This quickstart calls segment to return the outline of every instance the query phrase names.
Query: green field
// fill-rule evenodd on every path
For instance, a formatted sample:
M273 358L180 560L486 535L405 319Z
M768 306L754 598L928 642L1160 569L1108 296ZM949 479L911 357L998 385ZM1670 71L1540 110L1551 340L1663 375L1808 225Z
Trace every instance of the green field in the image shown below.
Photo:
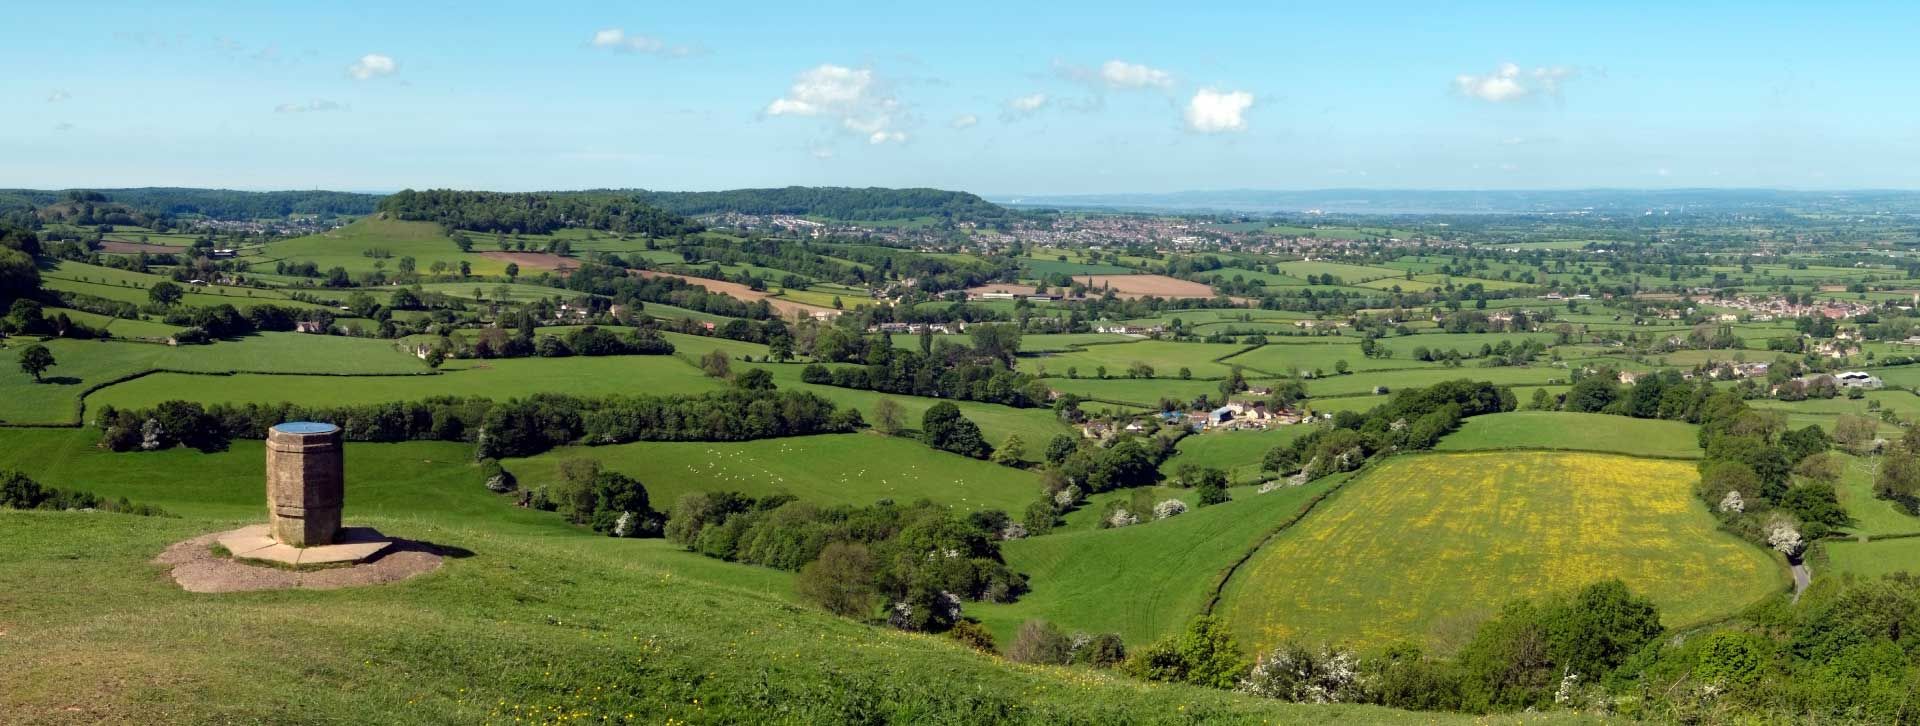
M1368 358L1362 354L1358 340L1339 338L1307 338L1273 343L1224 359L1221 363L1242 366L1251 371L1260 371L1277 375L1303 375L1316 373L1326 376L1335 375L1337 362L1345 361L1350 371L1360 372L1387 369L1413 369L1439 367L1436 363L1418 361L1412 358L1409 346L1397 358Z
M1501 385L1531 385L1568 382L1571 373L1564 369L1536 365L1527 367L1480 367L1470 366L1381 371L1360 375L1332 376L1305 381L1308 392L1314 396L1338 396L1371 393L1376 386L1386 386L1390 392L1410 388L1429 386L1439 382L1462 379L1490 382ZM1531 391L1516 391L1524 401Z
M1878 464L1877 458L1861 458L1835 450L1832 455L1838 457L1843 464L1841 477L1834 488L1837 498L1855 523L1846 530L1855 534L1878 536L1901 534L1920 533L1920 518L1906 513L1893 502L1874 496L1873 483ZM1920 569L1920 560L1910 560L1916 569Z
M145 371L166 370L214 373L249 371L324 374L389 374L426 373L425 363L393 347L388 341L291 333L265 333L203 346L171 346L149 343L56 339L45 343L58 361L45 375L45 381L38 383L12 365L0 369L0 421L15 423L66 423L75 421L77 400L89 388ZM171 385L146 384L148 389L165 398L201 399L216 396L230 378L176 377ZM25 342L16 340L0 346L0 356L10 360ZM326 378L324 395L341 395L340 378ZM393 381L417 380L408 376ZM263 376L277 380L287 376Z
M1095 345L1069 352L1020 358L1019 369L1031 373L1045 372L1057 376L1065 376L1069 368L1074 368L1080 377L1095 377L1099 367L1105 366L1110 377L1124 376L1131 365L1138 361L1152 367L1156 378L1175 378L1180 368L1187 367L1193 376L1203 378L1219 378L1229 374L1230 366L1213 360L1231 355L1246 348L1238 345L1142 340L1137 342L1106 345Z
M963 509L1000 509L1018 514L1042 493L1036 474L930 449L921 442L869 433L858 433L733 442L645 442L610 446L566 447L531 458L504 462L525 487L558 481L560 461L587 457L601 461L606 468L633 476L647 485L657 508L668 509L681 494L700 491L738 491L756 496L786 492L811 503L869 505L886 498L904 504L925 497Z
M314 262L322 272L337 266L352 272L372 272L378 263L389 273L397 271L400 257L415 257L418 269L424 274L435 261L444 262L456 270L460 262L469 262L472 274L486 276L504 274L506 263L486 258L480 253L498 250L491 235L471 234L474 253L461 253L451 238L443 234L439 226L429 222L411 222L375 217L367 217L332 231L272 243L265 248L264 261L254 261L271 271L273 261ZM391 259L369 257L365 252L376 249L391 252Z
M1050 409L1036 408L1023 409L993 404L965 401L952 401L966 417L979 426L988 443L997 447L1011 434L1018 434L1025 443L1028 461L1037 461L1049 440L1057 434L1077 435L1076 431L1062 422ZM814 392L838 405L858 408L871 424L873 407L881 398L891 399L900 405L906 427L917 429L927 409L938 403L940 399L909 396L815 384L803 383L799 378L803 366L794 364L736 363L733 368L737 372L753 366L773 372L779 388Z
M1588 413L1541 411L1515 411L1467 418L1457 431L1443 438L1434 448L1444 451L1519 449L1545 449L1617 453L1629 455L1697 459L1704 455L1697 442L1697 427L1683 422Z
M1820 544L1827 556L1824 568L1817 563L1814 567L1816 577L1836 574L1872 578L1898 572L1920 574L1920 536L1863 542L1855 540L1828 540Z
M171 278L69 261L56 261L42 275L46 289L81 294L144 306L150 302L149 289L158 282L172 282ZM229 304L243 310L255 305L266 303L293 308L314 308L323 306L292 300L279 290L213 285L192 285L178 283L186 293L179 302L183 305L201 307Z
M1234 489L1234 502L1190 510L1185 514L1117 529L1072 531L1008 543L1002 549L1009 564L1033 578L1033 590L1016 603L978 606L979 616L1005 641L1025 618L1045 618L1071 630L1119 633L1128 644L1143 643L1176 629L1203 610L1217 580L1225 569L1332 484L1330 478L1308 485L1255 495L1253 487Z
M216 377L162 372L111 386L87 397L90 411L106 405L141 409L169 399L185 399L208 403L266 403L289 402L310 406L369 404L390 401L413 401L435 396L478 396L501 400L541 393L580 395L693 393L721 388L722 382L707 377L687 362L672 356L611 356L603 357L533 358L460 361L437 375L358 377L246 374Z
M1373 648L1408 640L1444 653L1460 646L1478 621L1496 612L1509 599L1568 592L1598 580L1618 578L1659 605L1667 625L1682 626L1724 616L1787 587L1786 573L1775 557L1722 531L1691 491L1697 476L1693 463L1585 453L1491 453L1408 455L1374 465L1304 520L1263 547L1230 581L1220 611L1247 641L1268 646L1293 637Z
M1215 431L1185 436L1177 445L1176 453L1161 464L1160 470L1164 476L1173 477L1181 466L1189 464L1226 470L1232 481L1243 484L1256 483L1263 478L1260 467L1263 458L1270 449L1287 444L1314 429L1312 425L1292 425L1266 430L1237 430Z

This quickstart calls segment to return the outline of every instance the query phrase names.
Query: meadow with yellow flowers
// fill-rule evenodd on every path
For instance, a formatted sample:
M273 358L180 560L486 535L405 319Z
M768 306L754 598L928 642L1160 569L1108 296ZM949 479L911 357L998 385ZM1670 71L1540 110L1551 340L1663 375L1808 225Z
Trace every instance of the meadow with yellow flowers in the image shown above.
M1712 517L1690 492L1698 476L1692 463L1587 453L1530 452L1407 455L1380 462L1320 506L1314 514L1268 543L1230 580L1219 609L1248 643L1264 648L1291 639L1372 648L1405 641L1442 653L1458 648L1473 633L1475 626L1510 600L1570 592L1595 581L1616 578L1657 603L1669 628L1716 619L1788 586L1786 570L1774 555L1717 530Z

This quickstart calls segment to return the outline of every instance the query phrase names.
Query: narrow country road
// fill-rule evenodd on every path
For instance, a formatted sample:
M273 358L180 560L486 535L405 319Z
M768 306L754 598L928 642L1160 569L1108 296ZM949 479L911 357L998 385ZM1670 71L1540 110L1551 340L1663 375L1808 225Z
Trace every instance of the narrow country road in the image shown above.
M1793 602L1797 603L1805 589L1809 586L1811 575L1810 570L1805 563L1801 562L1790 565L1794 585Z

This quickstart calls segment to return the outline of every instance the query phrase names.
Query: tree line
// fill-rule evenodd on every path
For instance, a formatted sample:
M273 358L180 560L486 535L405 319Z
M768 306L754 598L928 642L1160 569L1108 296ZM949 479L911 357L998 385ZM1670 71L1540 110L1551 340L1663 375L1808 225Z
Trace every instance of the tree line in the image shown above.
M566 444L614 444L641 441L733 441L854 431L865 423L856 409L836 410L832 403L812 393L736 387L704 394L621 396L592 398L547 394L499 402L483 398L437 397L416 401L347 406L303 406L290 403L201 404L182 400L165 401L149 409L101 408L94 421L102 430L101 447L114 451L149 451L185 446L211 452L224 449L232 439L264 439L269 428L285 421L317 421L340 425L345 440L372 442L428 440L475 442L477 458L527 457Z
M562 228L577 227L656 237L669 237L702 231L702 225L650 204L635 194L609 191L517 193L449 190L442 189L418 191L407 189L380 200L378 210L404 220L436 222L450 232L458 230L520 234L546 234Z

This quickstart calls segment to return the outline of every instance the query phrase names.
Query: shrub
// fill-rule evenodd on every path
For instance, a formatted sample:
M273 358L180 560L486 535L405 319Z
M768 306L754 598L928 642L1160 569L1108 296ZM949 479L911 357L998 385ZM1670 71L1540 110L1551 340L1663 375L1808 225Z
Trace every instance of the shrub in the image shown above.
M517 489L517 480L510 472L504 469L496 459L488 458L480 461L482 480L487 489L495 493L506 493Z
M1243 654L1222 619L1212 616L1200 616L1193 619L1182 633L1159 641L1129 657L1122 669L1130 675L1147 680L1186 683L1224 689L1235 687L1249 669Z
M1087 665L1099 668L1110 668L1118 665L1125 661L1126 653L1122 639L1117 633L1105 633L1097 635L1076 634L1073 640L1072 664Z
M955 623L948 633L955 640L979 652L992 654L997 652L995 641L991 631L976 621L970 620L962 620Z
M845 617L863 617L870 614L876 594L873 584L875 565L867 547L859 543L838 542L825 546L818 558L802 568L795 585L802 598L831 613Z
M1187 505L1182 501L1178 499L1168 499L1157 504L1154 508L1155 519L1164 519L1184 514L1187 510Z
M1008 659L1022 663L1056 665L1064 665L1068 663L1072 654L1071 641L1057 627L1043 620L1031 619L1022 624L1007 652Z

